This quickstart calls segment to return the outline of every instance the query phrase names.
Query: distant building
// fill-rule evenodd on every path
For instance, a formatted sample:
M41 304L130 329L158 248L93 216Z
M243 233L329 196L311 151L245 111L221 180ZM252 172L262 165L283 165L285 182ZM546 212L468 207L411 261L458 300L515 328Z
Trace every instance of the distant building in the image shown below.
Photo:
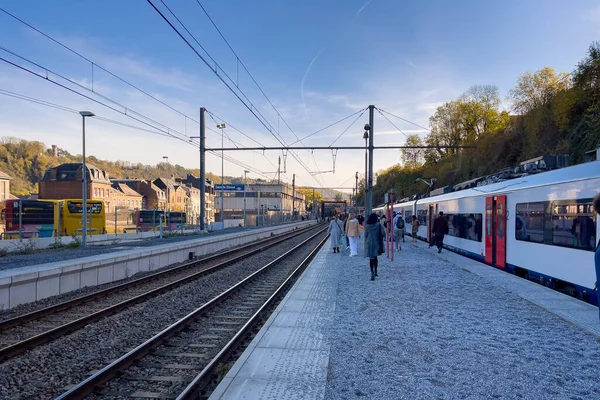
M108 212L114 211L116 209L126 209L128 210L133 209L140 210L144 208L144 196L134 190L124 183L117 182L113 182L112 185L113 190L111 194L112 198L111 203L111 207Z
M205 223L211 223L215 221L215 213L214 204L215 194L213 182L209 179L205 179ZM175 179L189 187L190 186L198 190L197 198L198 208L199 211L200 205L199 193L200 187L200 178L190 174L189 173L185 179ZM196 205L196 200L194 200L194 194L192 194L192 198L191 202Z
M300 216L306 214L305 196L296 190L294 197L292 187L286 184L247 184L245 193L246 201L246 217L255 216L259 214L274 213L282 217L283 220L290 220L293 212L294 215ZM216 188L215 193L215 206L217 211L215 217L217 221L221 222L221 201L223 201L224 219L239 219L243 218L244 206L244 184L240 185L227 185L221 196L221 191ZM294 210L292 213L292 206Z
M48 169L44 175L43 179L38 183L39 189L39 199L80 199L83 197L82 190L82 163L67 163ZM108 173L86 162L87 184L87 199L103 200L110 206L112 188Z
M13 178L6 173L0 170L0 201L4 201L13 197L10 194L10 182Z
M159 178L153 181L154 186L155 185L167 194L167 198L168 200L166 206L168 211L185 211L187 200L186 201L187 194L181 183L171 179L163 178Z
M125 185L136 192L142 195L142 209L151 210L164 210L166 207L166 196L165 192L155 185L149 180L121 179L112 180L113 184L117 183Z

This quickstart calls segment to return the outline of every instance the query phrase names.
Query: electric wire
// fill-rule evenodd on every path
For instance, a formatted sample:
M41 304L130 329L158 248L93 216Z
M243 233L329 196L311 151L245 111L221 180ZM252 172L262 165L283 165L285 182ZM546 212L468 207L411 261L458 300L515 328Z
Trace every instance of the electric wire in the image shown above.
M376 107L375 108L377 109L394 117L411 124L420 128L424 129L428 131L432 131L430 129L422 126L413 122L398 116L380 108Z
M334 145L350 128L354 125L359 118L361 118L364 113L365 113L366 109L362 112L338 137L330 144L330 147Z
M60 46L84 60L88 62L92 65L92 68L96 67L122 82L147 96L165 106L173 111L198 124L200 122L178 110L172 106L147 92L116 74L73 49L56 39L11 13L1 7L0 10L1 11L33 30Z
M392 125L401 133L408 139L408 135L403 131L399 128L390 120L378 109L377 110L382 117L384 118Z
M162 0L161 2L179 23L183 28L209 57L215 62L216 67L214 69L206 60L160 10L155 5L151 0L146 0L172 29L211 70L222 82L270 133L282 146L288 146L286 142L262 114L247 97L242 90L238 88L238 90L248 101L249 105L243 100L238 92L232 88L218 72L219 67L230 81L234 83L227 73L221 68L220 68L216 62L175 14ZM299 157L295 152L291 151L292 155L296 160L307 172L311 173L310 169ZM282 117L282 119L291 131L291 128ZM316 178L317 183L321 184Z
M364 108L360 110L331 124L312 133L302 138L301 140L305 140L306 139L315 135L316 134L321 132L337 124L342 122L347 119L348 119L357 114L363 112L367 110L367 108ZM300 141L300 140L298 140L294 142L289 145L292 146Z

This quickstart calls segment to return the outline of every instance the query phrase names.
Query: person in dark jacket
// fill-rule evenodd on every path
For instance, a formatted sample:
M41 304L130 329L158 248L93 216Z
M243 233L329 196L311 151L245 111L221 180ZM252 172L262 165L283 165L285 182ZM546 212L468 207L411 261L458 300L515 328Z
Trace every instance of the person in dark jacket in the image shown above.
M600 283L600 241L599 239L595 249L595 255L594 260L595 260L596 284L596 292L599 300L600 298L600 287L599 289ZM593 201L593 205L594 209L598 215L597 220L598 221L600 217L600 194L599 192Z
M446 220L443 216L443 212L439 211L439 216L435 219L433 224L432 231L434 235L435 244L438 249L438 253L441 253L443 246L443 240L445 235L449 233L449 228L448 224Z
M377 257L379 254L379 250L380 238L385 235L383 228L379 222L376 214L372 213L366 221L365 230L365 237L366 241L365 246L365 253L369 258L371 274L371 280L375 280L375 277L378 276L377 271L378 262Z

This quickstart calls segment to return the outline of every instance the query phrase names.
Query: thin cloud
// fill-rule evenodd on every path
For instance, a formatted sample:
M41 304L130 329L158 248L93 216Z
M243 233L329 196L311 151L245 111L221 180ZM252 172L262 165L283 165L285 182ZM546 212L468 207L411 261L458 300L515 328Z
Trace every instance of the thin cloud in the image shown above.
M306 107L304 93L304 87L306 79L313 65L322 52L321 50L312 60L308 66L301 83L301 92L302 104L305 116L306 117L308 117L307 110L306 112Z
M362 6L356 13L354 17L355 18L357 18L366 7L371 4L373 0L370 0Z

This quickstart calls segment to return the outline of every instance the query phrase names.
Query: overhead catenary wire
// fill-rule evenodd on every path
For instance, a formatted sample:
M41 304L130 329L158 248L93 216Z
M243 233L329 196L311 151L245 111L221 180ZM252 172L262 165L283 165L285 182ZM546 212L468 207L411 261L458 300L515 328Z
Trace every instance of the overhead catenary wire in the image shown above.
M377 109L380 115L384 118L393 126L408 139L408 135L398 127L390 120L378 109Z
M423 129L427 131L431 131L430 129L422 126L413 122L398 116L394 114L380 108L376 107L376 108L382 112L406 122Z
M329 145L332 146L348 131L365 112L367 110L365 109L343 132Z
M186 44L222 82L254 116L280 144L288 146L280 135L262 114L258 108L252 103L242 90L236 87L237 91L218 73L219 68L230 82L234 83L227 73L222 69L210 54L203 47L191 32L187 28L171 9L165 4L163 0L159 0L190 36L215 64L214 69L212 66L184 36L163 13L156 6L151 0L146 0L171 28ZM291 152L293 156L296 160L306 171L310 173L310 169L300 158L295 152ZM242 99L242 96L246 98L247 102ZM321 184L316 178L317 183ZM283 118L281 119L287 124ZM292 129L287 125L290 130Z
M141 93L154 100L189 120L198 124L200 122L170 105L130 82L85 56L39 29L1 7L0 6L0 11L4 12L4 13L45 37L60 46L84 60L88 62L92 65L92 75L93 73L93 67L97 68L103 71Z

